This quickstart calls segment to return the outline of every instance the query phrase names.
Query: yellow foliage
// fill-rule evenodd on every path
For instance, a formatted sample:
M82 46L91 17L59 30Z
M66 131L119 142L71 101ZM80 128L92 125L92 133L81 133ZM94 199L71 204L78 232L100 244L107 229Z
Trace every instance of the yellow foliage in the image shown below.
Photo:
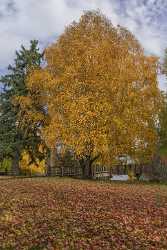
M89 154L96 155L101 152L102 160L106 163L112 163L119 154L128 154L132 156L141 156L146 158L150 158L154 151L156 144L157 137L155 127L155 122L159 111L160 95L157 82L157 58L145 56L144 52L139 43L129 31L120 26L114 27L109 20L98 12L86 12L80 19L78 23L74 22L69 26L56 42L46 49L45 54L47 65L44 69L36 70L32 71L27 80L27 86L32 93L31 97L34 102L38 102L47 107L47 111L50 118L49 122L41 130L41 134L46 143L50 148L54 147L56 142L60 141L68 145L80 156ZM38 117L38 112L33 113L28 115Z
M38 166L34 164L30 164L29 166L30 158L29 154L24 151L22 154L22 160L20 162L20 167L22 171L31 175L41 175L45 174L45 161L43 160L41 161L37 160Z

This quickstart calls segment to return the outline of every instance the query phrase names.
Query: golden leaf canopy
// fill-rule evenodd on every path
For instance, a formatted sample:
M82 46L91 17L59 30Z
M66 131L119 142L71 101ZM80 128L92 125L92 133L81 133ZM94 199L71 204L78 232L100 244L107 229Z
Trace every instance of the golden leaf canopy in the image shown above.
M45 50L46 67L42 69L32 71L28 77L27 82L28 87L34 95L32 100L37 100L46 107L50 118L50 122L42 128L42 135L49 147L53 147L58 140L72 147L78 156L89 154L95 155L100 152L103 162L110 163L120 154L128 154L135 157L140 156L150 157L154 151L157 135L156 136L155 124L159 107L160 93L157 83L157 75L158 59L154 57L149 57L145 55L143 49L133 35L127 30L120 26L114 27L110 21L100 13L95 11L90 11L81 16L79 22L74 22L69 26L65 30L58 40Z

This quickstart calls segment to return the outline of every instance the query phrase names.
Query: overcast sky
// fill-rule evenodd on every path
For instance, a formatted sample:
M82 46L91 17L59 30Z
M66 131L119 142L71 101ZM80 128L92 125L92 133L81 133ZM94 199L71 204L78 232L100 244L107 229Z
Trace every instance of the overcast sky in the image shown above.
M61 34L65 27L74 20L78 20L84 10L96 9L100 9L112 22L115 25L119 24L125 26L134 33L145 49L146 53L158 56L163 59L164 50L167 46L167 21L165 20L167 16L167 0L0 0L0 72L4 72L8 64L12 62L14 56L15 50L19 48L21 44L28 45L31 39L38 39L42 48L56 39L57 36ZM160 76L160 84L161 88L165 88L167 85L163 76Z

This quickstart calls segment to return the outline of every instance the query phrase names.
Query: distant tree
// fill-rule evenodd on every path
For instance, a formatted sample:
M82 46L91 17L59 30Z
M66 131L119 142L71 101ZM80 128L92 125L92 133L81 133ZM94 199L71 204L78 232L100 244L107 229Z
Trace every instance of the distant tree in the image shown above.
M3 90L0 96L0 156L1 160L7 157L12 159L12 173L18 175L19 173L19 163L23 149L27 150L31 156L32 161L35 159L34 154L40 151L38 149L41 142L38 129L39 125L32 120L30 121L26 118L26 114L22 112L21 105L16 101L21 97L25 97L30 94L27 88L25 83L28 72L33 68L39 69L41 64L43 55L39 51L38 45L38 41L35 40L30 42L30 48L27 49L23 46L21 46L21 50L16 52L16 57L13 65L9 65L7 74L1 77L0 81L3 85Z
M45 106L50 117L48 124L41 131L42 135L46 143L54 154L55 142L61 141L71 147L79 158L83 170L83 174L87 178L92 176L92 165L95 160L111 165L118 155L127 154L135 158L141 156L149 160L154 151L157 139L157 133L155 127L159 105L160 92L158 88L157 79L157 58L153 57L145 56L144 52L139 43L131 33L126 29L120 26L114 27L108 19L100 13L95 11L87 11L80 19L78 23L74 22L69 26L56 42L46 49L45 53L46 63L46 67L42 69L36 69L30 72L27 82L27 86L34 96L28 96L31 100L36 98ZM54 166L54 158L53 156L50 165ZM38 112L34 112L32 116L38 116Z
M158 130L159 138L159 147L160 151L162 148L162 150L166 148L167 149L167 94L166 92L162 92L162 105L161 110L159 116ZM167 152L167 150L165 151Z
M158 151L160 151L160 154L167 154L167 93L166 91L162 91L162 101L161 110L159 116L159 122L157 128L158 128L159 142L158 147ZM167 49L165 50L164 61L161 68L161 73L163 73L167 78Z
M167 47L165 50L163 63L161 68L163 75L164 73L167 77Z

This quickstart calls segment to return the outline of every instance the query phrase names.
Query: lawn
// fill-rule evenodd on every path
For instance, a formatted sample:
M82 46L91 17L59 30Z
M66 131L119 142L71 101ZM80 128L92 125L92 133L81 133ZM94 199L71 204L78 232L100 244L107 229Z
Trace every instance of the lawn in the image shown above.
M114 249L118 250L125 249L145 249L149 250L154 249L167 249L167 186L161 185L127 184L123 183L109 183L56 178L29 178L25 179L0 179L0 249L12 249L16 250L29 249L33 250L46 249L52 250L65 249L75 250L83 249L87 250L92 249Z

